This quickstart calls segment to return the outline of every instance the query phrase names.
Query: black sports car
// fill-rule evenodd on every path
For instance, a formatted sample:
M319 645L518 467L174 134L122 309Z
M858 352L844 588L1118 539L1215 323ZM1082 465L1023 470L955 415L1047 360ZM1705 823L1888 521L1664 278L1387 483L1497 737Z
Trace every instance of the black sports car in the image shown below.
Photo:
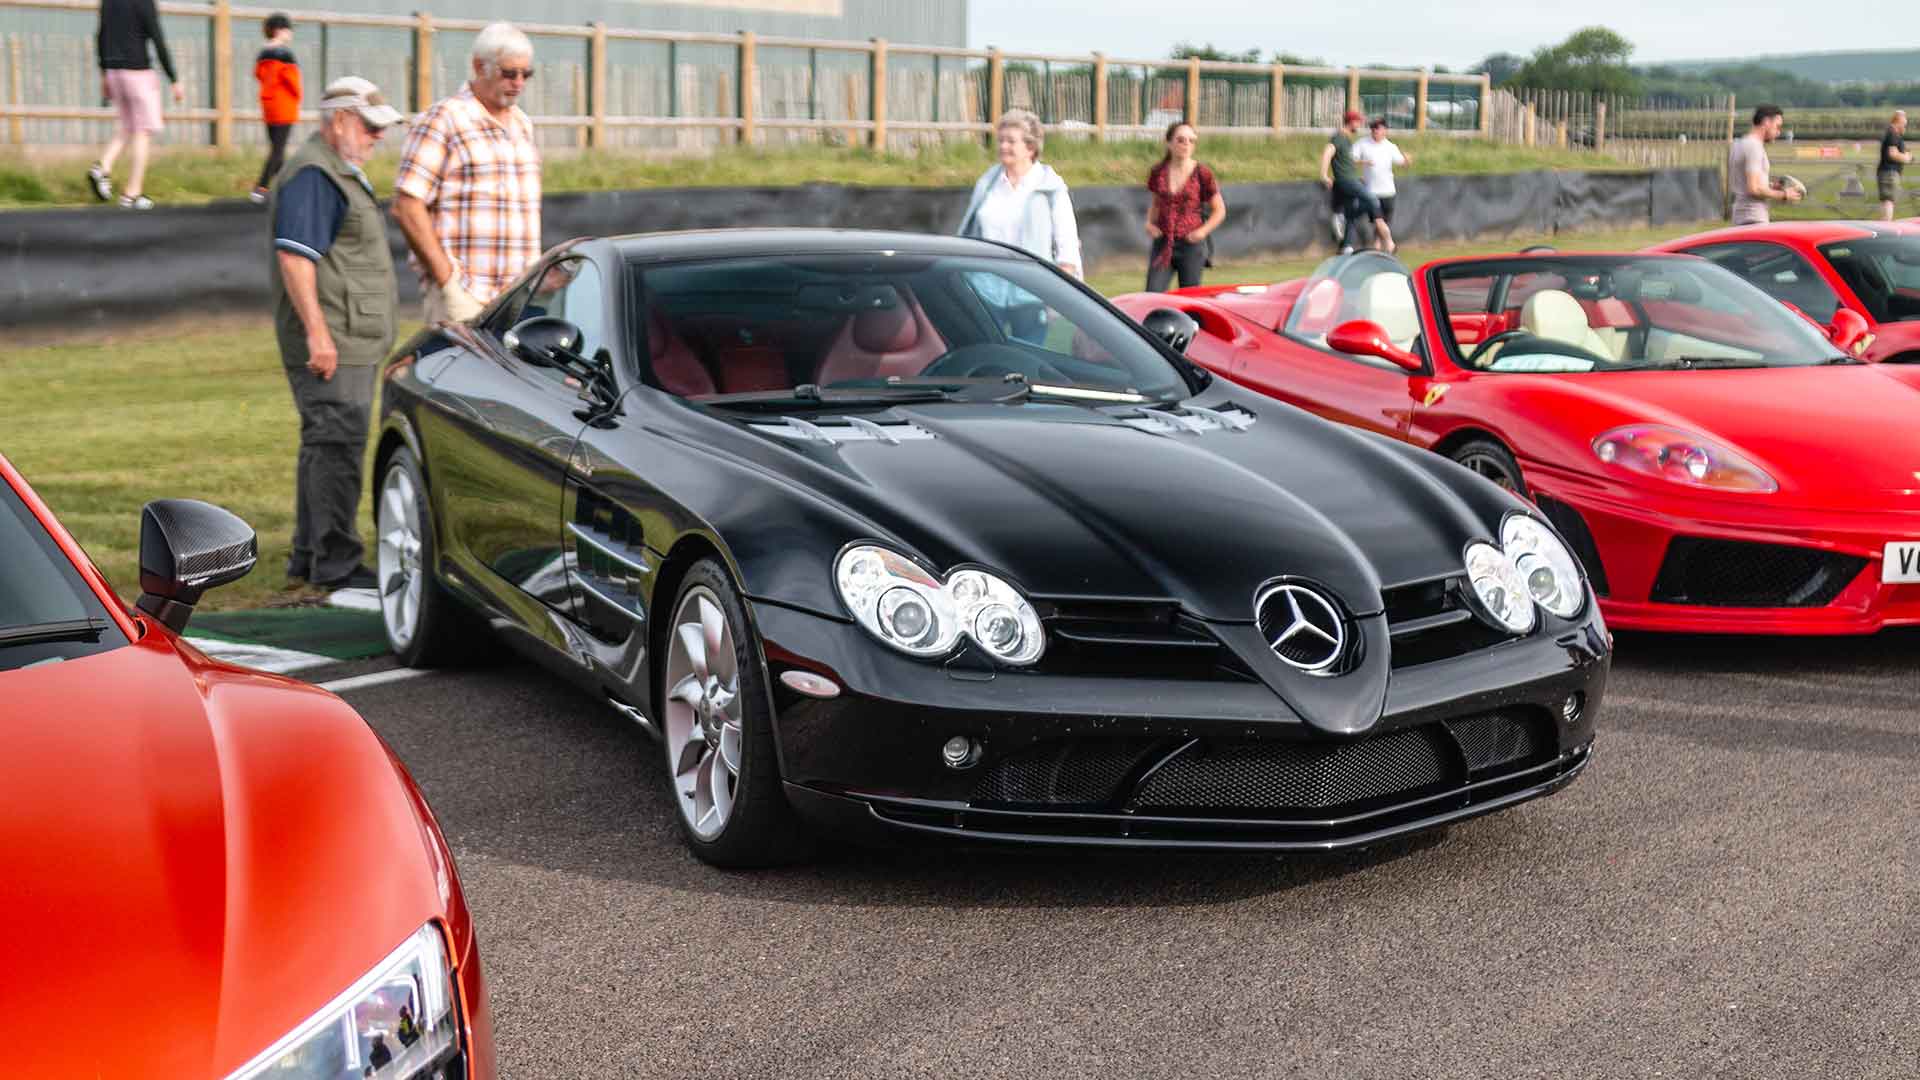
M1331 849L1452 822L1557 790L1587 765L1611 644L1576 559L1530 506L1443 458L1333 424L1212 377L1180 356L1193 324L1170 310L1135 324L1079 283L1013 248L954 238L798 230L689 233L582 240L558 247L474 322L423 331L384 368L376 475L379 568L390 644L406 664L430 664L473 651L469 629L489 626L657 734L690 847L713 863L755 865L804 855L816 825L850 837L900 834L1121 848Z

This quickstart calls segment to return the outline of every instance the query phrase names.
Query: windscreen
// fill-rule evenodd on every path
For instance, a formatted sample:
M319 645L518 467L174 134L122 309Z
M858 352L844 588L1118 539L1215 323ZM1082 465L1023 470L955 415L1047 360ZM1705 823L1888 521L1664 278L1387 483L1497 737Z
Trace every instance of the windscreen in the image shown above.
M128 643L83 579L11 486L0 479L0 672L57 660L72 658Z
M742 258L629 267L640 319L634 354L646 359L648 383L685 398L713 400L739 394L790 392L803 387L845 391L985 380L1167 400L1188 395L1181 374L1137 328L1043 266L1012 259L936 257L880 252L873 253Z
M1627 370L1805 366L1847 360L1814 325L1735 275L1705 260L1682 257L1569 256L1472 262L1445 266L1433 271L1434 291L1455 357L1470 369L1499 373L1598 373Z

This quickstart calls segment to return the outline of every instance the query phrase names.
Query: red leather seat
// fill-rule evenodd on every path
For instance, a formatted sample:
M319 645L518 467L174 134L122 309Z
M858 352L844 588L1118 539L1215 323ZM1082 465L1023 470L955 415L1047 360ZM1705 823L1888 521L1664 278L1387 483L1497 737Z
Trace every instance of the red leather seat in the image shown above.
M771 345L740 343L720 346L715 357L721 393L733 393L790 389L794 384L788 371L785 355Z
M917 376L947 349L919 306L904 296L902 304L859 311L848 319L830 347L815 380L824 387L842 380Z
M712 377L689 346L670 330L660 313L655 310L648 313L647 336L651 364L655 380L662 389L681 397L690 397L716 393L716 388Z

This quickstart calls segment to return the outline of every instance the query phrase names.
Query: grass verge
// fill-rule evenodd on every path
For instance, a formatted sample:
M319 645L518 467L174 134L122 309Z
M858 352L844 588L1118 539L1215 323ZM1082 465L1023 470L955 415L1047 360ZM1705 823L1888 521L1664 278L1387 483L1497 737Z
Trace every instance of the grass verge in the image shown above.
M19 468L127 599L137 593L139 510L152 497L192 497L220 504L250 522L260 535L260 562L252 575L207 595L205 610L252 608L287 602L282 573L289 548L297 419L268 322L264 319L197 328L165 327L6 350L0 359L0 449ZM1435 258L1507 251L1547 240L1569 249L1631 250L1698 229L1676 227L1544 237L1524 236L1402 249L1409 265ZM1320 260L1318 255L1222 264L1209 274L1215 282L1269 282L1304 275ZM1090 281L1108 295L1140 289L1143 270L1137 263L1096 267ZM362 499L362 536L371 540L371 499Z
M544 162L543 183L548 192L702 186L789 186L825 182L880 186L956 187L970 185L993 160L982 145L954 142L913 154L878 154L862 149L823 147L727 150L703 157L658 158L616 152L554 153ZM1552 168L1621 168L1618 160L1585 152L1508 146L1455 137L1406 135L1395 139L1415 160L1418 171L1437 175L1507 173ZM189 204L244 196L258 175L262 152L175 150L155 155L145 192L162 204ZM1226 183L1315 179L1324 135L1278 138L1209 137L1200 153ZM1134 140L1106 143L1058 139L1046 145L1045 156L1074 186L1140 184L1163 150L1156 140ZM0 208L96 205L84 178L85 160L32 158L0 154ZM391 191L398 146L370 161L367 172L380 192Z

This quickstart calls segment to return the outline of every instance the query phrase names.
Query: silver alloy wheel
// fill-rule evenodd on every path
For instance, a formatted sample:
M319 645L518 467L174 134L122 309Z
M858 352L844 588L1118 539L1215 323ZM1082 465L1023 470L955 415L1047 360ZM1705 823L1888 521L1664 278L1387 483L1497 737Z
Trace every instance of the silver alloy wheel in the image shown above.
M705 586L694 586L682 600L674 616L665 672L665 739L674 790L681 813L697 837L711 841L723 830L732 811L739 781L743 740L739 706L740 678L733 632L718 596Z
M421 564L422 528L415 487L407 468L395 466L389 469L383 485L377 511L377 571L383 620L392 645L397 650L407 648L418 629L424 578Z
M1494 454L1479 450L1473 450L1456 458L1457 462L1508 491L1518 493L1518 479L1503 460Z

